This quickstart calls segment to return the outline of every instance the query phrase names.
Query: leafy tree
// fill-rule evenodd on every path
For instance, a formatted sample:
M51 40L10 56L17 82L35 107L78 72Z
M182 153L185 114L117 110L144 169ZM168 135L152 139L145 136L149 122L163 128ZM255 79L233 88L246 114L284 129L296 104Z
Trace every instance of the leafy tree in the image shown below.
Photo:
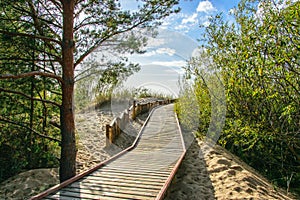
M268 177L275 183L283 186L299 188L300 148L299 124L300 118L299 89L299 62L299 32L300 18L299 14L300 2L282 1L258 1L246 0L240 2L239 6L232 11L236 21L231 23L223 19L223 14L210 18L210 24L205 30L202 55L207 56L211 62L207 63L208 69L205 73L212 69L222 77L226 91L227 111L225 128L219 142L227 148L239 156ZM187 71L195 75L198 81L204 75L199 73L199 63L198 67L189 67ZM202 91L206 88L196 82L197 87Z
M121 9L121 6L115 1L107 0L103 1L89 0L24 0L16 2L14 1L3 0L0 5L1 23L5 22L8 26L1 26L0 31L2 37L7 37L12 38L18 42L11 44L14 49L20 48L19 40L33 38L37 43L41 43L44 48L37 48L38 55L45 55L43 59L39 56L29 59L35 63L36 68L28 70L13 71L13 73L7 72L2 72L0 79L11 80L16 80L25 83L32 77L49 79L55 83L51 85L61 92L53 92L57 94L61 93L61 100L57 98L58 102L46 99L41 96L29 99L51 104L59 107L60 113L61 146L60 165L60 181L63 181L75 175L76 144L75 139L74 108L73 98L75 78L75 69L79 69L80 65L92 52L100 47L120 45L124 45L124 40L133 40L134 35L123 34L129 31L139 28L151 27L159 24L161 19L178 10L172 7L179 2L175 0L162 1L152 0L143 0L137 10L132 12ZM132 46L127 47L133 52L139 51L139 47L138 43L129 42ZM18 60L19 55L12 59L9 59L10 53L6 60ZM27 94L23 95L15 91L11 92L25 97ZM145 39L137 37L135 41L142 41ZM18 66L11 62L14 69ZM6 88L3 92L7 92Z

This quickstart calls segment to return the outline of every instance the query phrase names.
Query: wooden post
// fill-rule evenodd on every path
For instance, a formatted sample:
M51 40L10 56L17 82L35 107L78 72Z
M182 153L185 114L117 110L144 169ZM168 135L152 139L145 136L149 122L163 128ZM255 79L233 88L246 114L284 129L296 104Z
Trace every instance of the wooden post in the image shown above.
M118 117L116 120L116 132L115 137L119 136L121 132L121 126L120 128L121 124L120 121L121 123L121 119Z
M106 145L108 148L111 144L111 140L110 137L111 133L110 135L111 130L111 126L107 124L106 127Z
M134 120L136 117L136 102L134 99L133 103L132 114L132 119Z
M114 141L114 140L116 132L115 124L115 122L111 128L110 135L110 139L111 145Z
M136 105L136 109L135 118L139 113L140 115L140 109L141 107L139 103Z

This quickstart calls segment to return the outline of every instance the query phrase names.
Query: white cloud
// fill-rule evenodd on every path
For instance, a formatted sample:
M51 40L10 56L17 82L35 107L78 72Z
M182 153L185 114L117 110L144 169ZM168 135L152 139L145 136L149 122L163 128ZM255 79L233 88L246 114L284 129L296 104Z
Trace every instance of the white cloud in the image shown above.
M182 19L182 24L192 23L193 24L197 23L198 21L197 16L199 15L196 13L192 14L194 15L189 16L186 18Z
M165 44L166 41L162 38L157 38L149 37L147 43L148 44L147 47L148 48L161 46L161 45Z
M182 66L178 67L172 67L172 69L167 70L163 70L167 73L170 74L174 74L175 73L181 75L185 74L185 71ZM178 82L178 76L176 80L175 78L174 81Z
M204 12L208 13L209 12L217 11L217 9L213 6L211 2L207 0L199 2L197 9L197 12Z
M183 34L187 34L192 28L193 30L194 25L193 27L194 24L181 24L183 23L176 25L174 28L174 30L179 32Z
M170 23L172 22L167 21L163 21L160 27L161 28L165 29L172 24Z
M186 30L183 32L187 32L190 26L185 25L181 24L178 25L174 27L176 28L173 29L178 30Z
M181 23L177 24L174 28L175 30L180 31L183 33L186 33L196 25L199 23L198 14L199 13L194 13L191 15L183 15L181 21Z
M165 29L169 29L169 28L174 26L174 24L177 24L179 20L181 20L184 16L184 14L182 13L175 13L177 14L173 14L167 17L162 21L162 26L161 24L160 28Z
M149 57L157 55L166 54L170 56L173 56L176 52L176 50L171 48L158 48L158 49L150 51L140 55L140 56L145 57Z
M180 60L182 61L157 61L150 63L156 65L160 65L168 67L182 67L186 65L186 61Z
M159 54L168 54L170 56L174 55L176 52L176 50L175 49L167 48L160 48L155 51Z
M153 56L157 54L156 51L149 51L143 54L141 54L138 56L145 57L149 57Z
M205 27L209 26L210 24L210 16L208 15L204 15L206 16L202 16L199 21L199 24L201 24Z

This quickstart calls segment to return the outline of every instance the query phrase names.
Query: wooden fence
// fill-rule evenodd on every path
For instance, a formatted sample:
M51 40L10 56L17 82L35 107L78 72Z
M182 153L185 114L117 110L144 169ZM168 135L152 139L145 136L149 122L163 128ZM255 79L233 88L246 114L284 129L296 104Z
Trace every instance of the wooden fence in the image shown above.
M120 115L112 120L111 123L106 125L106 146L110 146L122 132L125 128L127 124L128 124L130 120L135 120L137 116L137 115L149 112L155 107L161 105L169 104L175 102L175 98L171 100L159 100L146 103L136 103L136 101L133 101L133 105L128 109L124 110Z

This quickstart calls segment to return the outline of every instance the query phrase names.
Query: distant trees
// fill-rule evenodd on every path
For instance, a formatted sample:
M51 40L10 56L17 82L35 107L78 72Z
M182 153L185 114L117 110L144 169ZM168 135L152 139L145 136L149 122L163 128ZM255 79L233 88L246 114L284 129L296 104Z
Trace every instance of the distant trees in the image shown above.
M116 56L117 51L122 55L121 51L123 52L127 47L123 45L118 47L108 46L112 49L104 49L105 55L102 54L100 49L98 49L89 56L89 57L81 66L80 72L75 76L76 82L75 100L77 109L83 108L88 106L92 103L100 104L111 99L111 96L114 89L121 84L130 76L134 73L140 70L139 64L128 63L128 59L123 56ZM148 32L143 35L136 35L136 37L147 37ZM143 47L146 44L138 44L139 48ZM149 33L153 33L154 29L149 29Z
M136 11L123 11L117 1L75 0L28 0L16 1L2 0L0 6L1 61L0 90L1 105L0 126L6 128L1 130L1 134L11 134L17 137L21 130L27 130L29 135L22 135L28 143L33 144L37 134L46 139L50 139L49 132L53 132L54 142L57 137L55 129L59 128L61 133L60 174L60 181L63 181L75 175L76 144L75 139L74 108L73 98L75 78L75 69L79 69L82 62L95 50L101 47L114 47L118 46L129 52L140 51L140 47L144 44L144 38L126 33L137 28L143 28L157 25L161 19L178 10L172 7L179 2L175 0L161 1L154 0L143 1ZM50 119L59 114L59 122L52 120L53 127L49 129ZM8 140L1 139L0 144L13 145ZM21 129L14 129L7 124L23 128ZM15 145L22 145L21 139L20 143Z
M217 75L223 81L226 93L227 105L226 123L219 143L239 156L248 163L268 177L275 183L288 188L293 186L294 190L300 187L300 129L299 125L300 121L300 47L300 2L282 1L250 1L241 1L238 7L233 10L234 22L225 21L222 14L209 19L211 24L207 27L203 39L203 47L202 56L205 55L212 62L204 62L202 58L198 62L192 62L187 68L187 73L195 76L195 87L197 91L203 107L210 107L210 102L202 99L207 97L207 85L203 76ZM206 118L211 117L207 111ZM202 111L201 118L206 112Z

